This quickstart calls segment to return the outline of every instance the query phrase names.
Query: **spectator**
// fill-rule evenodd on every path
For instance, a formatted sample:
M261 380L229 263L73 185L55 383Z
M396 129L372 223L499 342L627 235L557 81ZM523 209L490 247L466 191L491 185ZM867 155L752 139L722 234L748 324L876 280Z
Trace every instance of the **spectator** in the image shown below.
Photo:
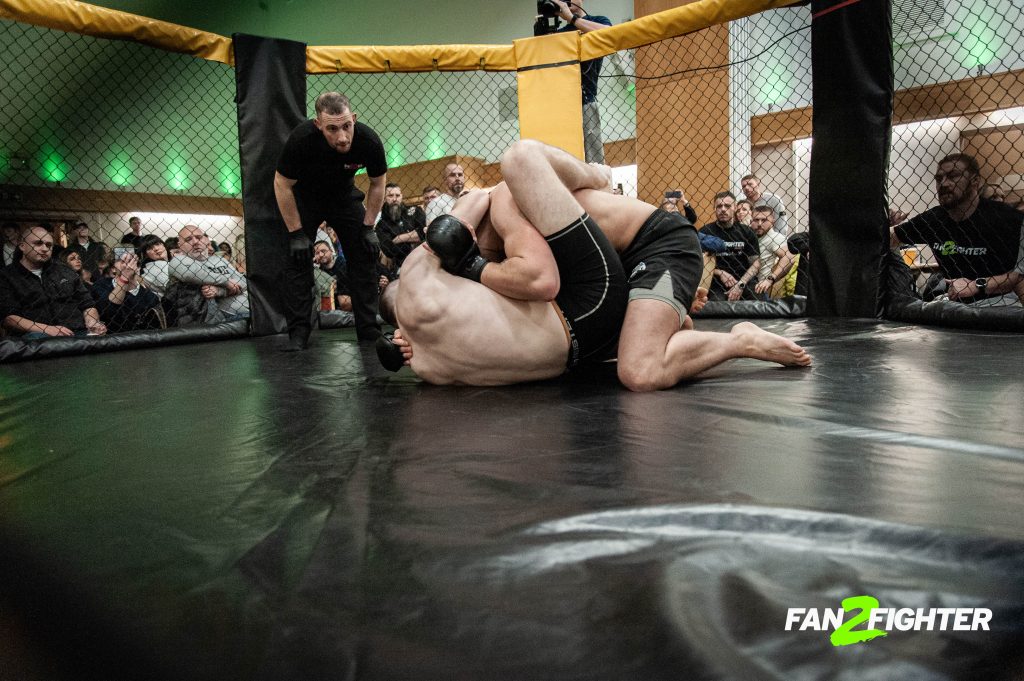
M426 211L426 224L430 224L436 217L450 212L457 198L463 194L465 187L465 173L463 167L456 163L450 163L445 166L444 173L444 184L446 192L431 201Z
M756 295L766 300L770 298L775 283L782 280L787 276L793 265L794 257L790 252L786 238L774 229L774 211L768 206L756 206L752 213L752 228L759 240L759 249L760 269L758 273L758 281L754 290Z
M678 213L680 210L679 206L682 206L681 212L692 225L696 226L698 219L697 214L686 197L684 192L680 189L665 191L665 201L663 201L662 206L667 202L673 203L676 207Z
M440 196L440 191L437 187L430 185L423 187L421 195L421 207L425 213L428 209L431 202Z
M142 233L142 223L140 218L136 216L131 216L129 220L130 231L124 234L120 240L121 244L131 244L138 253L141 242L144 236Z
M380 241L382 253L391 260L395 269L399 269L405 258L421 241L425 224L425 212L416 206L408 206L403 203L403 194L400 186L395 183L388 183L385 188L385 198L380 218L376 226L377 235Z
M0 267L4 267L17 261L20 257L20 249L18 248L20 228L17 222L4 222L2 228L2 236L3 240L2 253L0 253Z
M598 84L603 58L598 58L585 61L580 64L580 72L582 88L583 126L585 158L587 162L605 164L605 159L597 96ZM568 23L557 32L577 31L587 33L610 26L612 22L605 16L588 14L577 2L568 3L561 0L553 0L558 7L561 18Z
M775 230L780 232L784 236L788 236L790 232L787 215L784 205L780 198L773 194L763 192L760 179L755 174L747 174L741 180L741 187L746 197L754 207L761 205L766 205L772 208L775 218Z
M28 225L22 229L19 241L21 259L0 270L0 319L4 328L28 340L77 335L103 335L107 331L100 318L92 297L79 276L65 265L52 260L53 237L45 227L38 225Z
M101 276L103 276L106 271L114 262L114 253L112 249L104 243L98 241L94 247L95 253L95 274L92 280L94 282ZM86 264L83 260L83 266Z
M318 241L314 246L313 262L322 270L334 279L334 299L335 309L352 312L352 305L347 273L345 267L344 262L340 260L330 243L326 241Z
M665 199L659 206L660 209L666 212L675 213L679 212L676 202L668 199Z
M178 237L169 237L164 242L168 257L168 261L172 260L176 257L181 255L182 251L180 247Z
M68 246L71 227L70 223L61 223L53 224L46 222L38 223L51 234L54 244L51 259L56 259Z
M737 201L735 209L735 223L746 225L752 227L752 217L753 207L749 200L744 199ZM773 223L774 221L774 211L773 213Z
M228 262L220 255L209 255L209 240L203 230L194 225L187 225L179 231L179 243L182 247L182 254L169 262L169 281L165 296L169 298L179 323L201 322L212 323L248 318L249 314L246 279ZM194 293L199 294L207 304L199 309L195 304Z
M105 254L101 243L91 238L89 225L85 222L77 222L72 225L68 234L68 249L77 251L81 256L84 268L88 270L94 282L101 276L102 266L100 261Z
M715 206L716 222L706 224L699 230L707 235L718 237L724 242L726 250L716 256L716 266L713 273L708 299L734 301L742 299L753 299L753 286L747 287L755 279L760 266L758 242L756 236L749 226L735 223L735 197L729 190L715 195Z
M68 267L81 277L84 284L89 288L93 283L90 272L84 268L82 258L79 252L75 250L65 250L58 256L57 260Z
M138 257L133 254L125 254L111 266L110 276L103 277L95 285L92 290L100 316L110 332L120 332L161 327L161 306L160 297L144 286L139 274Z
M158 296L163 298L169 279L169 256L165 243L158 237L154 235L146 235L140 240L139 249L141 256L141 275L145 286Z
M982 198L980 194L982 182L977 161L973 156L956 152L939 160L935 177L938 205L905 222L906 215L899 211L890 212L893 248L898 248L900 244L929 244L946 284L946 294L950 300L979 305L1020 305L1019 299L1010 293L1021 279L1018 258L1021 248L1023 215L1006 204Z

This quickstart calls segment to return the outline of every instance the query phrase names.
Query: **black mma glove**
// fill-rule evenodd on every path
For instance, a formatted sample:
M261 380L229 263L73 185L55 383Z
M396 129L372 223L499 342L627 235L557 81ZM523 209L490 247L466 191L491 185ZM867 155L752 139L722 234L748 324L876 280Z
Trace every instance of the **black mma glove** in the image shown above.
M393 343L393 334L390 333L379 336L375 342L375 347L378 358L383 367L389 371L396 372L404 366L404 359L400 347Z
M289 252L292 259L301 264L310 264L312 260L312 242L301 228L298 230L289 232Z
M380 252L380 241L373 227L368 227L364 225L364 229L362 237L364 247L372 259L377 259Z
M451 274L480 282L482 272L488 261L481 256L479 249L469 229L456 218L450 215L441 215L433 220L426 231L426 243L440 259L442 268Z

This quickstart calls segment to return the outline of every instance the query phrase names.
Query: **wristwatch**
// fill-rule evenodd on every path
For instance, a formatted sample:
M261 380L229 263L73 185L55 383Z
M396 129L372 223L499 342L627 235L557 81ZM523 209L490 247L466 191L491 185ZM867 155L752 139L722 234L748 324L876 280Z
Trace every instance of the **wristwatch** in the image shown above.
M986 277L982 277L975 280L975 284L979 294L985 294L988 281Z
M739 280L736 285L740 290L745 289L746 283L741 280Z

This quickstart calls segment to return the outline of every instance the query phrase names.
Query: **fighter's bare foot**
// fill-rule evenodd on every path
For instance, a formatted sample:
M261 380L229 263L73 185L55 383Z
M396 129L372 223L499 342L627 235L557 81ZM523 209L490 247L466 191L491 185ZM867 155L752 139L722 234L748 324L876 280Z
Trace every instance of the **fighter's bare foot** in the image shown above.
M778 363L787 366L810 366L812 359L806 350L796 343L781 336L768 332L749 322L740 322L731 329L731 333L736 335L742 340L744 349L744 356L756 359Z
M708 301L708 289L705 287L698 287L689 311L691 314L700 312L704 308Z

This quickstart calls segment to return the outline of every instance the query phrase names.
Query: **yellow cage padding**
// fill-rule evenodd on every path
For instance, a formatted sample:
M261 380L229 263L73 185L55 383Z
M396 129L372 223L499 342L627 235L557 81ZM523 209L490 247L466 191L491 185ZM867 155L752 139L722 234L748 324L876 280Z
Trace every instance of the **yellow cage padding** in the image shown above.
M0 17L38 26L95 37L131 41L172 52L188 54L197 57L226 64L233 65L233 52L231 39L211 33L71 0L0 0Z
M568 32L541 37L517 40L513 42L518 70L517 76L520 128L520 138L537 139L565 150L582 159L584 155L581 85L579 59L579 32Z

